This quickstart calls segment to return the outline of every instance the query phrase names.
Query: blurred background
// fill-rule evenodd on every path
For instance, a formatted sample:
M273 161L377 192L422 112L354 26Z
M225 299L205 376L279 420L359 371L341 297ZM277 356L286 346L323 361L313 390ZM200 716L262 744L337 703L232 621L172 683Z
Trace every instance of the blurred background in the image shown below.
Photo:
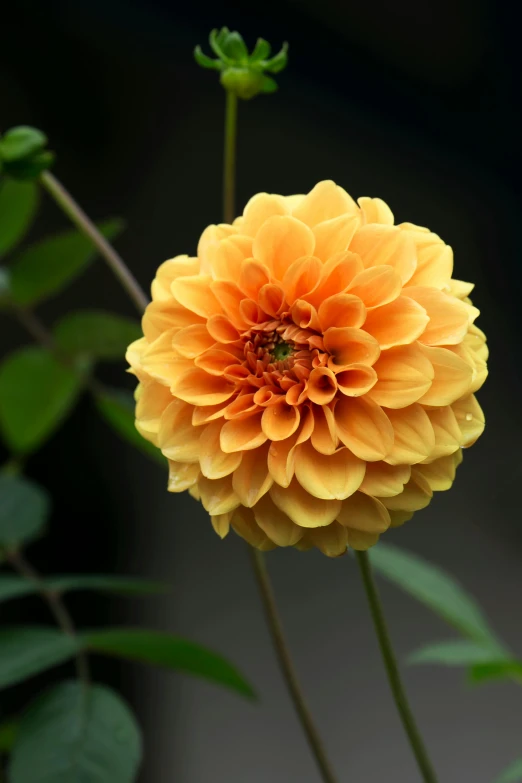
M429 226L455 249L455 277L477 283L473 298L491 347L490 378L479 395L488 423L484 436L466 456L453 488L387 539L444 566L478 598L497 630L521 657L522 533L518 497L521 468L520 350L521 78L518 28L506 3L489 0L372 0L276 0L242 6L228 2L173 3L166 0L85 0L20 3L3 10L0 56L1 128L28 123L44 129L57 156L55 172L94 219L123 216L128 226L116 246L146 288L160 262L179 253L194 254L201 229L220 219L223 94L215 74L197 68L191 53L214 26L238 29L251 47L261 35L277 50L284 39L290 42L290 65L278 78L280 92L239 106L238 209L256 192L305 193L320 179L333 178L354 196L380 196L391 205L397 220ZM69 602L79 624L144 623L198 640L230 657L259 691L260 703L252 705L210 684L159 671L95 660L97 677L120 688L136 708L145 733L146 751L141 783L316 783L320 781L278 671L243 541L232 535L221 543L200 506L187 495L168 495L163 470L118 440L98 418L86 397L58 434L30 461L28 474L51 489L56 507L49 536L33 548L33 558L42 570L122 572L168 581L170 594L128 603L76 596ZM352 783L416 783L419 778L388 691L358 575L351 559L329 560L320 554L281 550L267 556L290 644L310 703L340 779ZM419 667L406 669L406 684L442 782L488 783L521 749L522 697L509 682L468 688L461 670ZM65 292L38 310L48 324L71 308L97 306L133 316L132 306L101 260ZM381 583L385 606L400 658L422 643L452 636L444 623L391 586ZM67 226L54 204L44 198L32 238ZM34 598L5 608L2 619L48 619ZM28 341L19 328L2 316L1 353ZM102 375L109 384L133 387L123 364L104 368ZM35 680L25 686L27 697L34 692Z

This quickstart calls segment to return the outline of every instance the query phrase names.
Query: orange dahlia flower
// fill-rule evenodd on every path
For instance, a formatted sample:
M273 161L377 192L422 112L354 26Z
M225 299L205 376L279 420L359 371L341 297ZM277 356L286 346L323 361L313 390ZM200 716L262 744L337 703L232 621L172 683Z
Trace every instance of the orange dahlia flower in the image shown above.
M207 509L216 532L224 538L230 527L255 547L266 550L276 546L317 547L329 556L372 546L389 526L398 526L430 502L433 492L450 488L464 447L471 445L484 429L484 416L473 394L485 381L487 352L484 335L473 323L479 312L468 299L472 284L452 279L453 251L435 233L407 222L396 226L390 209L381 199L360 198L357 203L332 181L324 181L305 196L255 195L233 224L211 225L201 235L196 257L178 256L161 264L152 285L152 300L143 318L144 337L130 346L127 359L138 379L136 425L141 434L161 449L170 464L169 489L175 492L188 489Z

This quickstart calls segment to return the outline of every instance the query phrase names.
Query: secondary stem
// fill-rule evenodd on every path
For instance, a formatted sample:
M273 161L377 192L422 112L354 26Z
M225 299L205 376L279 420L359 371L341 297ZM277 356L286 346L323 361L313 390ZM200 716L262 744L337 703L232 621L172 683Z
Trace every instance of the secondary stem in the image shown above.
M253 566L260 592L267 621L282 672L295 707L322 776L325 783L336 783L335 775L327 757L324 746L316 728L299 683L286 642L273 591L262 552L252 547L249 547Z
M437 783L437 778L415 720L401 679L397 662L378 593L372 573L369 558L367 552L356 552L355 553L360 570L385 668L395 703L423 779L424 783Z
M91 240L130 296L139 312L142 313L148 303L148 298L122 259L71 195L51 172L45 170L40 176L40 181L56 202L77 228Z
M231 224L235 215L235 186L236 164L237 117L237 97L234 92L226 90L225 128L224 151L223 188L223 198L224 222Z
M71 617L59 594L48 588L41 576L25 558L21 552L13 551L8 554L8 560L16 571L23 577L34 584L45 601L63 632L75 639L77 635L75 627ZM89 685L90 675L88 659L84 651L79 650L76 654L76 665L78 677L84 685Z

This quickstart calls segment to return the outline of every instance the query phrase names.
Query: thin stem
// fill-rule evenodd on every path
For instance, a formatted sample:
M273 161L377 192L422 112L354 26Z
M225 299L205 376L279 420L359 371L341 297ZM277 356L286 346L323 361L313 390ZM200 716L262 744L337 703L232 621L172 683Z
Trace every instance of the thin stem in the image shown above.
M148 303L148 298L122 259L71 195L53 174L45 170L40 176L40 181L59 206L79 230L91 240L130 296L139 312L142 313Z
M397 662L375 582L373 578L370 562L367 552L356 551L355 555L359 566L384 664L395 703L423 779L427 783L437 783L436 775L414 717L401 679Z
M315 726L300 685L294 667L286 642L273 591L262 552L249 546L253 567L259 588L267 621L282 672L294 705L323 779L325 783L336 783L336 778L327 756L321 739Z
M225 125L224 140L224 158L223 181L223 199L224 221L227 223L232 223L235 213L235 192L236 158L237 120L237 95L231 91L227 90L226 95Z
M25 558L20 551L10 551L7 556L12 567L24 578L33 583L49 608L63 632L73 638L77 637L75 626L70 615L59 594L50 589L36 570ZM78 677L84 685L88 685L90 681L90 673L88 659L84 651L79 650L76 654L76 665Z

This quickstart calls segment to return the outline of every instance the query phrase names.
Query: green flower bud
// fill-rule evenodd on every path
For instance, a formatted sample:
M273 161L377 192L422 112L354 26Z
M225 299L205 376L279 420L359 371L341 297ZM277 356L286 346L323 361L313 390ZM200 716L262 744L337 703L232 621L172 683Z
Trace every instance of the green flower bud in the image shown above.
M258 39L255 47L250 55L240 34L235 31L230 31L225 27L220 30L213 30L210 34L209 39L210 47L216 55L217 59L209 57L203 53L200 46L195 47L194 55L197 63L202 67L221 72L220 81L225 89L235 94L240 98L246 100L253 98L256 94L273 92L278 88L275 80L265 74L266 70L270 73L278 73L286 67L288 46L286 42L278 54L270 59L271 47L264 39Z
M45 149L48 141L46 135L39 130L28 126L20 126L9 130L0 139L0 169L7 175L17 179L34 179L43 171L49 168L55 159L53 153Z

